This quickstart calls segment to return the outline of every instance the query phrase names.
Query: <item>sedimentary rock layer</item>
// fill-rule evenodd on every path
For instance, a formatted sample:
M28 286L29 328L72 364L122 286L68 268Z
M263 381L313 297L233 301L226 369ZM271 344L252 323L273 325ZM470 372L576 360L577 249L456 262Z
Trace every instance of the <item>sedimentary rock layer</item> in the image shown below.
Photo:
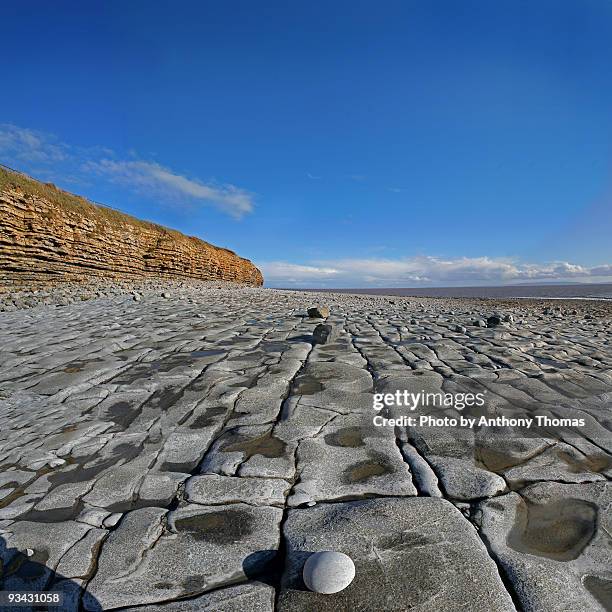
M84 199L62 191L51 185L42 184L29 178L0 169L0 285L31 284L89 280L93 277L120 279L132 279L152 277L185 278L232 281L261 286L263 281L261 273L250 261L240 257L230 250L214 246L201 240L155 224L139 220L115 210L96 205Z

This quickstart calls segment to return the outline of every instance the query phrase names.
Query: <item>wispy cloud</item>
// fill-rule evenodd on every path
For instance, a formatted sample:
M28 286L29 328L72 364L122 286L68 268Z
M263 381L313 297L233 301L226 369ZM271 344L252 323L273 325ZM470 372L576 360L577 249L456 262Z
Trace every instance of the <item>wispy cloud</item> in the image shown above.
M600 278L612 277L612 264L587 267L567 262L557 262L541 264L516 262L511 260L485 257L448 259L428 256L398 259L343 259L312 262L306 265L283 262L258 262L268 284L275 286L291 285L319 287L400 286L468 283L497 283L501 284L525 281L540 281Z
M270 280L274 282L284 282L290 284L299 284L305 281L315 279L320 282L326 279L332 279L337 277L342 271L331 267L304 265L295 264L283 262L268 262L262 264L266 280Z
M80 180L85 183L94 176L115 183L119 183L128 189L175 206L192 207L199 204L210 205L238 219L254 210L254 197L250 192L230 184L219 184L185 176L158 163L141 159L121 159L111 149L100 147L80 148L60 142L50 135L7 124L0 126L0 155L3 161L9 165L30 166L30 171L34 165L38 171L44 173L61 168L61 175L70 177L70 183Z
M307 177L312 180L319 180L323 177L315 175L314 175L310 173L307 173Z
M84 170L106 177L113 182L119 183L137 191L163 197L169 200L175 199L207 202L238 219L253 210L253 202L252 195L246 191L230 184L223 185L205 184L197 179L193 180L172 171L155 162L102 159L97 161L89 161L83 164Z
M52 163L66 160L69 156L69 147L42 133L29 129L22 128L9 124L1 124L0 129L0 154L9 159L28 163Z

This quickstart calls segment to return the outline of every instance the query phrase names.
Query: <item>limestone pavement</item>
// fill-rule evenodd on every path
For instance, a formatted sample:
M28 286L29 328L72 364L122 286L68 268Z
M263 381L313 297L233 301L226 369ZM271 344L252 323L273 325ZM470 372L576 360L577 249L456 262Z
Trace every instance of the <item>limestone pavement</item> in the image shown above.
M0 549L4 590L63 591L66 610L219 611L414 610L419 611L610 610L612 515L612 367L610 305L593 302L502 302L302 293L251 288L173 288L165 299L159 291L144 292L139 302L126 295L0 313ZM485 406L463 410L464 415L543 416L584 419L584 425L523 430L509 427L455 428L373 426L373 394L398 390L485 394ZM300 573L310 553L334 549L353 558L357 576L346 590L328 596L306 590ZM325 320L306 314L313 304L328 304L331 312ZM324 322L334 333L312 337L316 326ZM497 313L502 316L489 326L474 323ZM458 414L454 408L436 408L437 414Z

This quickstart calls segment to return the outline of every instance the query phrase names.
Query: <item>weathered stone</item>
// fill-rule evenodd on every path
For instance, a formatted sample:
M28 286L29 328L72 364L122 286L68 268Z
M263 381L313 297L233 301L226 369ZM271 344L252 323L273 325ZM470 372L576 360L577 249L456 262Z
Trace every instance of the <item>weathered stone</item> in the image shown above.
M429 498L413 498L397 499L382 499L323 505L290 511L283 530L287 546L287 562L277 608L282 611L297 610L377 610L394 609L400 604L402 608L436 612L456 609L457 602L466 609L485 612L509 612L515 609L495 566L475 531L457 509L445 500ZM343 552L353 560L356 568L355 578L345 590L328 596L305 591L301 575L308 556L323 548Z
M39 502L35 506L37 511L50 511L60 509L69 509L76 506L80 498L84 496L90 491L94 484L92 481L82 481L84 482L67 483L54 488Z
M96 527L102 527L105 520L112 514L105 510L94 508L87 507L77 516L75 520Z
M74 545L60 560L55 571L60 575L66 578L90 578L94 570L98 552L103 540L108 534L107 530L92 528L87 532L85 536Z
M179 487L189 476L189 474L177 472L161 473L150 472L146 476L140 486L138 493L138 499L140 503L146 503L152 505L169 505L176 495Z
M285 495L290 489L290 485L286 480L270 478L238 478L211 474L193 477L186 482L185 493L186 499L193 503L212 505L242 502L256 505L283 506Z
M275 589L271 586L257 581L219 589L191 599L161 604L157 604L123 609L127 612L199 612L203 611L212 612L273 612L274 608Z
M56 289L45 293L0 291L0 309L10 302L28 310L3 311L0 320L0 531L5 544L39 567L36 580L47 581L53 568L64 572L51 587L64 590L73 609L100 560L92 586L104 603L88 601L88 608L269 610L285 558L274 553L287 547L299 590L285 589L277 608L303 610L338 609L489 610L508 602L498 574L524 610L569 609L601 609L609 586L608 481L612 476L611 404L612 374L608 329L612 303L593 301L581 303L579 317L566 314L576 305L555 302L551 317L540 319L542 306L525 300L502 303L427 299L409 327L404 327L416 303L379 296L323 295L203 283L156 282L152 280ZM304 591L301 574L307 554L332 548L354 557L357 576L345 591L326 596ZM584 418L579 427L430 426L372 425L374 415L392 418L401 415ZM485 406L374 410L373 393L484 393ZM495 308L523 322L518 326L468 327L473 317ZM323 514L285 542L279 541L280 517L307 516L315 510ZM343 330L330 343L313 345L312 333L317 323ZM305 308L318 301L330 303L334 320L304 318ZM344 510L364 503L377 505L358 519ZM67 304L58 309L42 306L46 298ZM131 301L134 290L144 297L136 308ZM490 556L483 550L478 533L489 546Z
M443 497L438 485L438 479L435 473L427 462L410 443L404 442L401 445L401 450L404 457L409 466L415 482L420 494L424 494L433 497Z
M507 489L505 480L496 474L480 468L475 465L473 461L462 459L433 456L428 456L428 460L432 465L438 476L441 486L448 497L457 500L467 500L480 499L484 497L491 497L505 491Z
M320 324L315 327L313 334L313 339L316 344L325 344L329 342L333 342L337 338L338 332L337 328L332 325L328 324Z
M579 484L539 483L523 489L520 495L512 493L481 503L479 516L482 532L492 552L508 578L523 608L527 610L605 610L610 600L604 596L607 588L609 593L609 544L610 516L609 509L612 500L612 490L607 482Z
M546 481L560 481L568 483L575 483L599 481L605 481L606 477L599 472L604 472L612 467L612 461L598 451L596 455L589 457L579 452L572 446L561 442L542 453L520 465L507 469L503 473L505 479L511 485L519 486L529 482Z
M319 305L312 307L308 308L308 316L311 318L325 318L329 317L330 311L328 307Z
M347 500L376 495L400 496L405 495L416 495L409 468L404 461L393 436L372 426L365 427L360 420L353 417L338 417L331 426L324 428L316 438L301 440L297 455L300 480L295 484L288 502L292 506L297 506L313 501Z
M164 524L165 510L160 508L146 508L128 513L117 528L110 534L101 551L97 573L87 589L104 609L165 601L192 596L263 573L274 558L279 544L279 526L282 516L282 509L267 507L256 508L245 504L206 507L193 504L174 510L167 519L167 530ZM95 604L85 601L86 608L96 610Z

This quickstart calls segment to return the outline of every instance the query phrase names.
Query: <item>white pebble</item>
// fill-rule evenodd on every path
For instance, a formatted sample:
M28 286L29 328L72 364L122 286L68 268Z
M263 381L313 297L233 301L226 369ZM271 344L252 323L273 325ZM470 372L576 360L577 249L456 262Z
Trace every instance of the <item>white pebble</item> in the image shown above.
M312 554L307 560L303 569L303 576L304 582L308 589L315 592L325 594L336 593L343 590L351 583L355 576L355 567L351 558L343 553L332 551L323 551Z

